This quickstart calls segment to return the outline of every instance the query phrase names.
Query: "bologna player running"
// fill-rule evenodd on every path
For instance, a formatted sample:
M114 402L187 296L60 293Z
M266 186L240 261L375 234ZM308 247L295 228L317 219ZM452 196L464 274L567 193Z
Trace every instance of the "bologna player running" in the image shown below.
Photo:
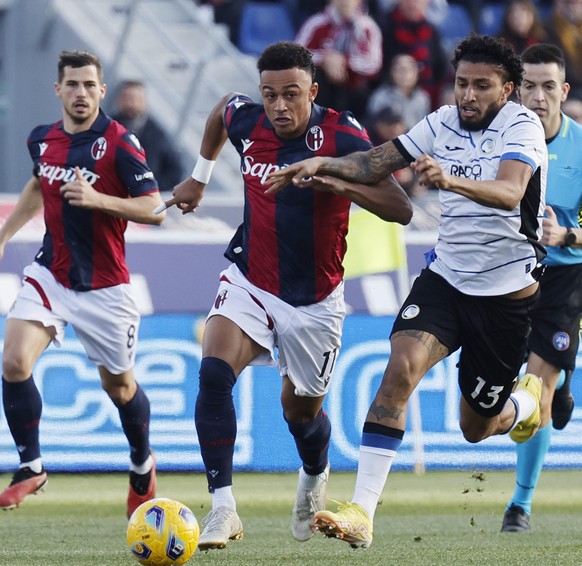
M33 175L26 185L13 212L0 230L0 258L9 239L43 207L46 230L42 246L33 263L24 269L23 286L8 316L4 345L2 392L5 416L20 457L20 466L11 483L0 495L0 507L6 509L18 507L25 497L41 489L48 480L42 463L39 438L42 400L31 373L35 362L50 343L61 345L67 323L72 325L89 358L98 366L102 386L118 409L123 429L130 446L130 485L127 506L128 517L139 504L155 495L155 464L149 443L150 404L147 397L134 378L133 370L140 318L131 293L125 257L124 233L129 220L147 224L160 224L164 217L152 215L152 207L161 202L157 183L146 162L144 152L135 136L101 111L100 104L106 93L100 60L91 53L76 51L60 53L55 91L62 103L63 119L53 124L35 128L29 136L28 146L34 165Z
M178 185L166 206L177 205L185 214L197 208L215 161L228 137L240 155L245 194L244 219L224 254L233 264L221 274L218 295L206 322L195 421L212 500L212 510L206 518L198 546L203 549L223 548L229 540L241 538L243 531L232 490L232 476L236 421L232 390L241 371L250 364L277 365L282 378L282 411L302 461L292 519L293 536L302 542L313 536L313 514L324 506L329 467L328 454L331 424L322 407L340 347L345 312L342 277L350 201L354 202L386 220L408 224L413 211L405 192L390 178L370 187L324 177L314 179L314 186L300 191L291 185L275 196L265 195L264 179L273 171L314 155L337 156L371 148L367 134L350 113L340 113L316 105L317 86L312 55L306 48L290 42L280 42L267 47L258 61L262 105L241 94L228 94L215 106L207 121L199 158L191 178Z

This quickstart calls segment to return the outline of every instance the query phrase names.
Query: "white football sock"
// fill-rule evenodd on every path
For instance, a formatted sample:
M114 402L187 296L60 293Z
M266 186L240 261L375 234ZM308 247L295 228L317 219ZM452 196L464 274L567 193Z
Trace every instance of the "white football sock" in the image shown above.
M517 424L531 416L535 410L537 405L536 401L531 394L524 390L517 390L510 395L510 397L514 403L516 410L516 417L510 430L513 430Z
M148 473L152 469L153 465L153 458L151 454L150 454L144 463L140 465L136 465L130 462L129 470L139 475L143 475Z
M22 469L26 467L30 468L32 472L37 473L37 474L42 472L42 462L41 458L38 458L34 460L29 462L24 462L19 465L19 468Z
M224 487L215 489L215 491L211 494L212 498L212 509L214 510L220 507L225 507L234 511L236 511L236 502L234 498L232 490L232 486L226 486Z
M377 505L387 479L392 464L396 455L396 451L375 448L364 446L360 446L358 468L354 493L352 502L360 505L366 512L371 520L373 520Z

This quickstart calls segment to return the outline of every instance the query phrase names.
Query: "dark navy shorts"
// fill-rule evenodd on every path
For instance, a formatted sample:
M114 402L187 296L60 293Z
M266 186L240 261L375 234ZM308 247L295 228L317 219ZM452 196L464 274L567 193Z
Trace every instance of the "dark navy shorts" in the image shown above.
M459 369L459 385L464 398L476 412L486 417L491 417L500 414L512 390L514 382L524 361L531 324L533 310L539 296L539 291L530 297L514 300L499 296L470 296L462 293L453 287L440 276L425 268L416 280L394 323L392 334L404 330L419 330L432 334L449 349L449 354L460 348Z
M529 343L529 350L534 352L546 361L561 369L568 370L574 370L579 344L582 307L582 264L564 266L548 266L540 280L541 297L533 313L533 325Z

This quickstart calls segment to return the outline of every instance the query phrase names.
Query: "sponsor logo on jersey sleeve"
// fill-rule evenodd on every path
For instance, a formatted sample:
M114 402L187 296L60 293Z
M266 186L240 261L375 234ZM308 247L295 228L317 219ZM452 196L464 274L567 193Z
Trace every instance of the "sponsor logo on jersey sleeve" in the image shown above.
M153 172L149 171L141 174L136 174L135 177L136 181L140 182L140 181L148 179L152 179L155 177L154 176Z
M44 156L43 155L48 147L48 143L44 142L40 142L42 143L39 143L39 148L40 156Z

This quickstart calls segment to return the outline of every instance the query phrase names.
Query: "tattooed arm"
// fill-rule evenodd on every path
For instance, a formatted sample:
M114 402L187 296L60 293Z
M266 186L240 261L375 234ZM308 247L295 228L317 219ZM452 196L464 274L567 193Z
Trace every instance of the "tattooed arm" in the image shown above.
M365 184L375 184L389 176L392 172L410 165L397 149L391 140L366 152L356 152L340 158L316 157L301 161L271 174L265 182L271 186L264 192L268 194L275 193L292 183L299 187L309 186L311 177L317 174L331 176L353 182Z

